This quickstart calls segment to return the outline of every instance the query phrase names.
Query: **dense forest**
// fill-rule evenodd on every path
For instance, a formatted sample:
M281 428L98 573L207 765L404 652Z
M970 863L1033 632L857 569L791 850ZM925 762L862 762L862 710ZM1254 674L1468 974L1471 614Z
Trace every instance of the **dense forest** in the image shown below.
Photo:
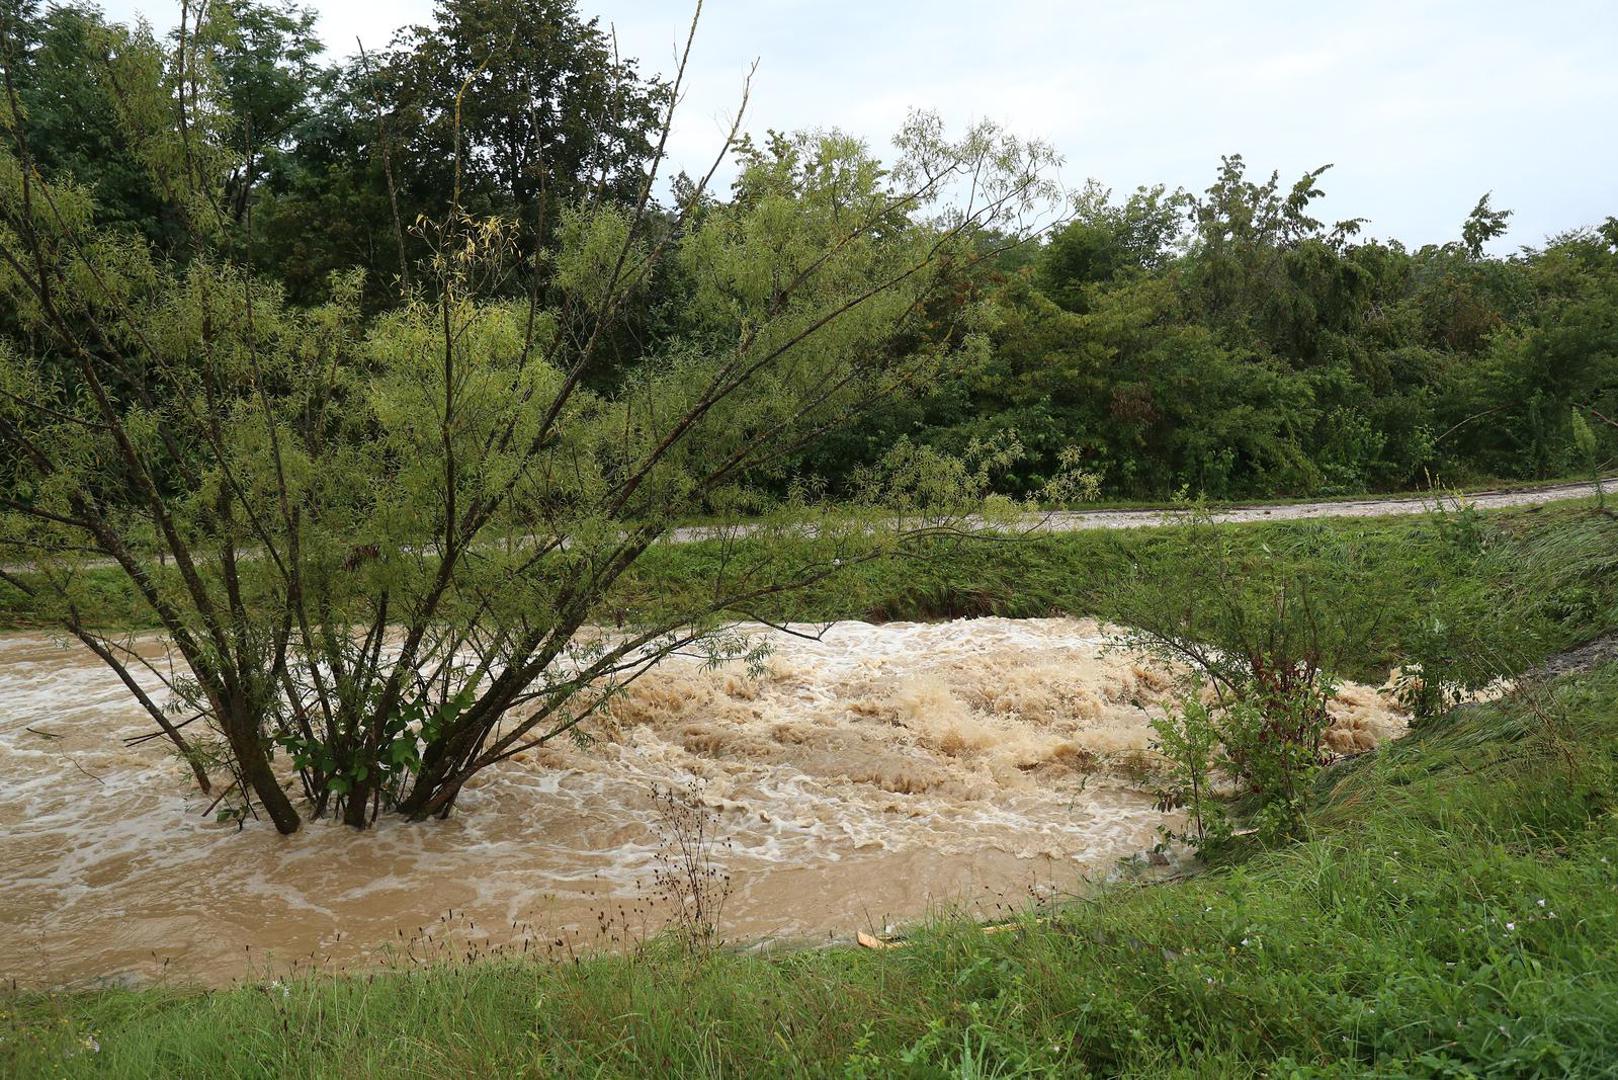
M1212 164L1213 182L1200 193L1154 187L1119 196L1093 181L1072 197L1060 224L972 264L943 303L973 312L970 326L942 311L933 326L968 339L917 393L898 396L796 453L795 470L839 491L902 436L952 452L1012 430L1025 452L994 480L1008 494L1038 490L1072 447L1109 497L1315 495L1581 473L1611 461L1618 443L1618 220L1610 218L1501 258L1485 252L1510 215L1483 196L1449 243L1412 249L1392 239L1364 239L1361 220L1326 223L1311 216L1330 174L1321 167L1290 185L1234 154ZM228 162L223 192L236 252L293 307L325 303L363 270L361 308L373 317L414 288L413 269L433 255L430 234L414 226L455 201L468 216L508 221L517 251L553 241L584 197L630 204L656 146L669 84L619 57L605 28L567 0L444 0L429 25L404 29L385 50L328 63L307 8L242 0L214 6L190 43L210 59L216 108L195 122ZM164 260L192 258L179 201L123 136L141 105L120 88L107 59L134 40L88 5L11 4L8 66L43 175L81 184L99 224L140 234ZM601 391L632 377L639 364L704 330L699 277L673 258L637 290L587 378ZM770 134L739 143L739 177L728 192L702 194L712 206L757 202L761 185L801 197L838 156L886 183L878 157L851 139ZM689 240L672 211L696 186L683 174L654 194L653 211L675 247ZM494 288L523 295L538 267L517 259ZM3 331L24 349L39 346L10 313Z

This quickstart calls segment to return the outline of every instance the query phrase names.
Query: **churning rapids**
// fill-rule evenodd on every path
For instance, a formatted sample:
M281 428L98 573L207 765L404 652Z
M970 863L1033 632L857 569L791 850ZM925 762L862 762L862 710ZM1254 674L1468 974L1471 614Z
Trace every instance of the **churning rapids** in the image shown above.
M150 730L114 676L85 651L36 634L0 636L0 977L35 986L160 977L217 984L311 959L336 964L374 963L394 950L590 946L604 914L628 922L660 863L659 816L650 788L698 781L728 845L719 854L733 887L721 923L726 939L823 939L918 917L945 904L984 914L1042 891L1070 891L1152 844L1165 821L1143 776L1151 717L1174 693L1165 670L1106 648L1106 630L1092 621L979 619L940 624L834 624L818 642L771 632L773 651L760 678L675 657L635 684L595 727L595 745L548 748L487 772L467 789L452 820L417 825L384 821L368 835L317 822L284 839L266 824L216 824L165 742L125 746L122 738ZM1348 684L1334 707L1333 747L1358 750L1404 730L1404 719L1378 691Z

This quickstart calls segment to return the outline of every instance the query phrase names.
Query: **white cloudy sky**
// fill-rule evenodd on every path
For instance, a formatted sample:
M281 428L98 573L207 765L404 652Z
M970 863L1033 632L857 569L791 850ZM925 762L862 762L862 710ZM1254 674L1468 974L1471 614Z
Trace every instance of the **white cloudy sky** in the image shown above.
M1311 4L1265 0L707 0L693 63L695 73L672 146L677 163L695 168L717 147L749 63L758 57L750 129L841 126L883 148L910 106L934 108L953 121L989 118L1053 142L1066 159L1062 178L1074 187L1091 175L1120 190L1155 181L1201 190L1211 180L1221 153L1242 152L1256 172L1280 169L1283 180L1330 161L1324 217L1368 216L1370 232L1416 244L1452 239L1479 194L1492 189L1495 204L1517 211L1500 251L1618 213L1618 7L1613 0L1345 0ZM642 58L644 68L667 71L690 10L688 0L581 0L580 8L614 25L622 52ZM312 0L322 14L321 32L333 53L350 54L356 37L380 47L398 26L429 19L432 0ZM161 29L173 22L170 0L106 0L114 19L144 13Z

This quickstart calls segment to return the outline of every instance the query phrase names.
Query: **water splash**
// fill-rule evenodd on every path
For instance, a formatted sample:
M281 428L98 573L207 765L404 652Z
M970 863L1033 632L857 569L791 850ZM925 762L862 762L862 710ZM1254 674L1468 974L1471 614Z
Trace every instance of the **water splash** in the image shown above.
M819 640L770 633L773 654L759 677L673 657L634 685L593 726L595 745L534 750L472 781L451 820L417 825L386 820L365 836L318 821L290 838L252 821L242 830L205 819L186 770L158 741L127 747L120 740L150 729L115 678L86 653L35 634L0 639L0 975L36 986L161 974L215 984L301 957L358 965L454 916L462 940L493 948L527 934L550 941L588 940L606 910L628 910L659 857L651 790L698 779L732 844L725 857L734 888L722 932L728 937L817 938L917 917L942 904L985 913L1037 891L1064 890L1151 845L1164 818L1150 793L1149 717L1173 696L1172 674L1140 658L1104 650L1106 631L1094 621L977 619L935 624L833 624ZM1334 707L1332 747L1359 750L1404 729L1384 693L1349 684Z

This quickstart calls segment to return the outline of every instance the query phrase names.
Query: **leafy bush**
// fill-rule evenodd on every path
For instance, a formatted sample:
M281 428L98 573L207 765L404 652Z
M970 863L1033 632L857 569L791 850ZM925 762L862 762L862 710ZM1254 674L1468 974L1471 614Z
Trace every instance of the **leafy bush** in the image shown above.
M1323 757L1322 737L1329 721L1326 705L1335 694L1335 672L1366 649L1387 611L1366 593L1375 590L1372 558L1358 538L1327 528L1301 527L1285 546L1245 544L1232 531L1214 526L1205 508L1192 506L1173 529L1181 559L1132 576L1119 590L1115 605L1128 629L1121 633L1121 643L1187 669L1190 688L1177 714L1158 723L1158 745L1173 762L1177 785L1191 789L1199 841L1207 839L1207 777L1221 772L1258 798L1257 827L1270 841L1295 833L1302 824L1303 794Z

